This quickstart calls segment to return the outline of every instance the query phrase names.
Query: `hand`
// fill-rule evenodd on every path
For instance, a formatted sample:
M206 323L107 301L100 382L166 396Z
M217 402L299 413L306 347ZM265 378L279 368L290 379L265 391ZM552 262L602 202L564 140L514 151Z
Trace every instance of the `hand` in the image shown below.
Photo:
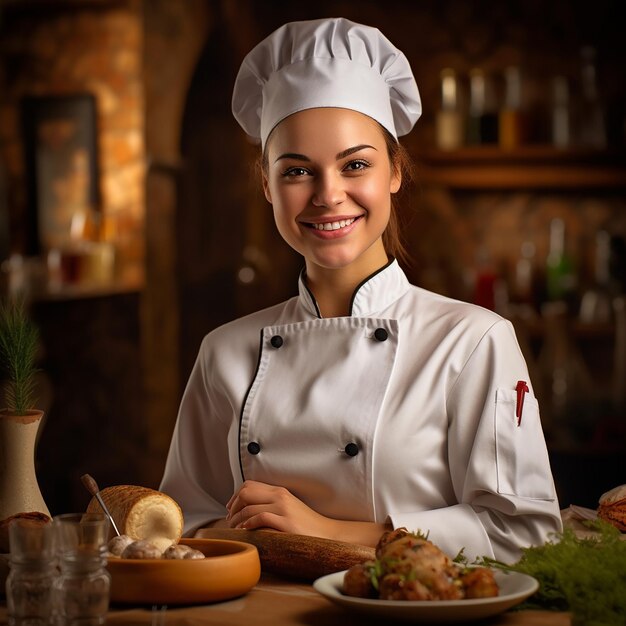
M306 505L285 488L249 480L244 482L240 488L231 498L226 506L228 513L225 521L233 528L243 528L247 529L268 528L285 532L328 538L333 538L333 525L336 521L321 515Z

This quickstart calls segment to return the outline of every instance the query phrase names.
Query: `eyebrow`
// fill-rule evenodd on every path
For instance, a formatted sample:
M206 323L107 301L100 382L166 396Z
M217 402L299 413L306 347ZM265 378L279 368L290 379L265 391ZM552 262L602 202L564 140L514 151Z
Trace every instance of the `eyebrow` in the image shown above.
M308 157L302 154L296 153L285 153L275 158L275 163L283 159L291 159L309 162L310 160Z
M359 151L370 148L376 150L375 147L368 144L361 144L356 146L352 147L340 152L336 156L336 160L339 160Z
M368 149L368 148L376 150L375 147L368 144L359 144L359 145L348 148L336 154L336 160L340 160L348 156L364 149ZM276 162L283 159L291 159L303 161L310 162L310 158L305 155L297 153L284 153L276 158L275 161Z

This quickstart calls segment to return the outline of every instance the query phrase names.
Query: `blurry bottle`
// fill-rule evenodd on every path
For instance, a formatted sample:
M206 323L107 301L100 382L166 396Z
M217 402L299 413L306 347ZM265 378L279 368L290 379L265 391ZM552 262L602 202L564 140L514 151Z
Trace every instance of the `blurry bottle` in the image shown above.
M623 382L626 381L626 296L620 295L614 299L613 303L615 320L615 339L613 375L613 401L618 413L626 417L626 384Z
M508 292L505 281L502 278L488 251L485 247L481 247L477 253L473 299L473 303L488 309L498 312L502 312L506 310L508 302Z
M9 213L8 204L7 183L7 179L5 171L2 161L0 161L0 263L9 257L10 252L9 221L8 217Z
M607 144L604 107L599 93L597 81L596 50L590 46L585 46L581 51L581 84L580 105L577 118L577 143L582 147L601 149L606 148Z
M504 76L505 80L505 85L504 102L499 114L499 143L502 148L507 149L515 148L525 143L526 139L526 118L522 103L522 81L520 69L516 66L511 66L506 68Z
M626 294L626 237L616 234L610 237L609 271L612 291L616 294Z
M451 150L459 148L464 143L464 130L463 117L460 108L460 98L459 85L455 71L450 68L444 68L441 73L441 107L437 114L436 121L436 136L437 146L443 150Z
M578 442L585 428L592 387L591 377L576 343L572 337L569 323L570 317L566 303L562 301L545 303L542 308L542 316L545 321L545 340L538 359L538 366L540 374L537 384L541 392L541 397L548 401L542 405L542 423L553 443L564 446Z
M512 296L512 300L517 304L522 305L532 311L539 306L538 297L537 270L535 261L536 247L532 241L528 240L522 243L519 257L516 263L513 283Z
M470 100L466 134L467 143L471 145L493 144L498 142L498 115L496 109L495 95L492 82L481 68L473 68L470 73Z
M606 126L607 146L616 149L623 149L626 145L626 95L614 95L611 100L607 103L606 110Z
M550 224L549 251L546 264L546 284L548 300L554 301L563 300L571 303L577 287L577 278L574 265L566 250L565 233L565 225L563 220L555 217Z
M612 308L611 279L609 266L610 254L610 234L602 229L596 235L596 244L594 268L594 285L583 294L579 313L580 320L585 323L592 324L605 324L611 322L613 313Z
M569 86L566 76L555 76L552 82L552 100L551 123L551 141L554 146L560 148L566 148L570 146L571 142L571 116Z

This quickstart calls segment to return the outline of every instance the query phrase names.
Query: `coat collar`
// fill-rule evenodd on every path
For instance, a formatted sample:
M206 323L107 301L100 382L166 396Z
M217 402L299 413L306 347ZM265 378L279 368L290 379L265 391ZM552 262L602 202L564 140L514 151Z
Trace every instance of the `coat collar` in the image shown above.
M382 311L403 295L410 287L407 277L394 258L389 263L369 276L357 286L353 294L350 305L350 316L359 317L365 317L374 315ZM322 317L314 296L307 286L305 280L305 270L303 269L300 274L298 286L300 303L310 313L319 318Z

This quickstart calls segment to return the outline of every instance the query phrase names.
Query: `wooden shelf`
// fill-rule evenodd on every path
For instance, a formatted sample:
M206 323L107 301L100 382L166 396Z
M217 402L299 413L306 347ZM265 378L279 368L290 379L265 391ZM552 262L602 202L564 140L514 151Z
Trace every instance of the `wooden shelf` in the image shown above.
M609 190L626 189L626 151L561 150L551 146L535 145L505 151L495 146L480 146L463 148L452 151L424 151L417 156L419 180L424 184L441 185L455 189L486 190L536 189L541 190Z
M106 10L128 6L131 0L3 0L0 4L3 4L3 10L12 13L30 13L34 12L43 13L55 13L79 10L97 10L106 9Z
M62 302L98 298L103 298L133 293L141 293L146 285L143 276L134 275L117 278L106 283L93 283L57 284L43 280L31 281L25 289L16 293L20 294L24 293L30 302ZM0 295L5 298L14 296L7 290L7 286L3 284L0 289Z
M107 297L123 294L134 293L138 293L142 291L144 287L144 281L142 277L136 276L112 280L111 282L103 284L92 283L62 284L58 285L48 284L41 290L32 294L32 301L65 301Z

